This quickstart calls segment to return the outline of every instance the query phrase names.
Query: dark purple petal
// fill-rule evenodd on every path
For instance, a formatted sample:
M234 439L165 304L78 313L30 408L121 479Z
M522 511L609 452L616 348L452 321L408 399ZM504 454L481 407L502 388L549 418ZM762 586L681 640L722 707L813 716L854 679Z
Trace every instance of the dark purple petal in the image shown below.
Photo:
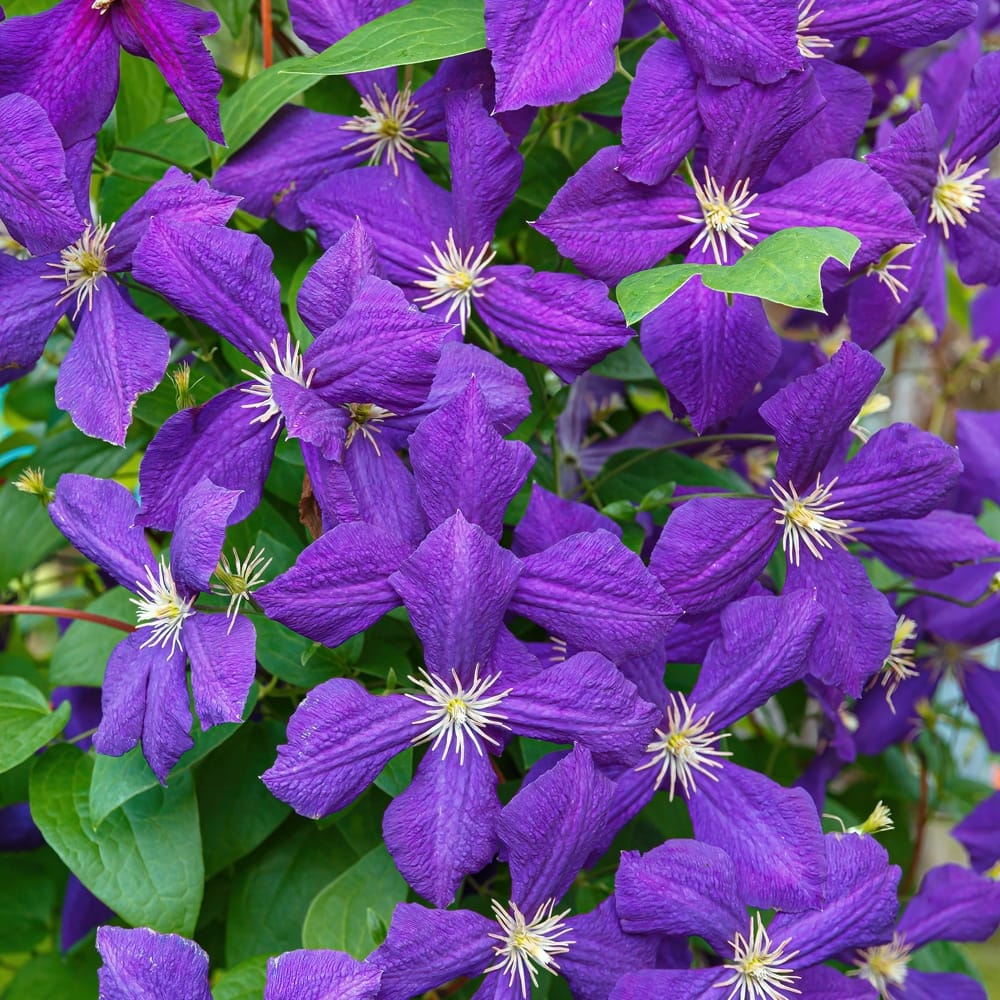
M877 431L843 470L831 495L841 506L836 510L835 517L865 522L886 518L921 518L939 505L956 484L962 467L957 450L932 434L907 424L895 424Z
M191 662L192 684L196 712L203 730L222 723L243 721L243 711L255 673L255 631L251 621L240 615L236 616L231 626L223 614L209 615L196 612L183 623L181 640Z
M865 35L900 48L914 48L942 41L970 23L976 15L976 4L971 0L869 0L841 0L836 4L831 4L818 15L810 30L826 38L855 38Z
M178 0L121 0L121 10L151 59L156 63L191 119L215 142L225 143L219 119L218 93L222 84L222 78L200 36L216 33L220 22L214 13L200 10Z
M164 329L137 310L112 278L102 280L93 300L93 307L85 306L80 316L72 344L60 367L55 394L56 404L70 413L75 424L86 434L120 445L124 444L134 405L139 395L155 388L162 378L169 358L169 337Z
M510 607L576 648L595 650L612 659L622 655L646 652L662 640L680 614L680 610L634 553L627 549L619 539L604 531L575 534L523 560L523 570Z
M482 317L499 338L523 354L548 366L567 382L576 378L613 350L624 345L632 337L619 307L609 299L607 287L601 282L585 279L577 275L536 272L524 265L490 267L484 274L493 282L476 305Z
M148 681L142 733L142 753L161 784L165 785L168 774L183 754L194 745L191 735L192 721L186 676L184 651L179 647L172 653L158 646L152 646L143 652L158 653L159 662L148 661ZM95 737L95 747L102 752Z
M775 479L781 483L793 483L803 488L813 482L830 460L843 437L880 379L884 368L873 356L850 342L844 342L827 365L799 378L776 393L760 406L760 414L774 430L779 448L779 456Z
M887 143L864 157L869 166L888 181L903 198L914 213L922 210L936 183L938 170L939 139L930 107L924 107L896 129Z
M360 222L356 221L330 249L326 251L308 272L299 290L297 302L298 312L308 328L317 335L341 319L358 293L366 277L378 274L377 249Z
M227 524L238 499L238 493L217 486L208 479L203 479L181 500L170 555L174 578L187 592L204 592L210 590L210 579L218 564Z
M621 31L623 7L618 0L540 0L488 0L486 7L486 36L496 74L496 111L508 111L527 105L541 107L572 101L597 88L611 78L615 68L614 49Z
M777 541L772 502L763 499L697 498L686 502L671 514L651 557L649 570L667 587L672 598L689 614L700 614L715 610L744 595L766 565Z
M59 478L54 502L49 506L49 512L55 524L76 548L122 585L135 592L137 584L146 582L146 568L155 562L142 528L134 525L138 506L132 494L123 486L115 481L74 474L65 474Z
M705 0L651 0L651 4L682 43L696 72L712 84L726 86L747 79L760 83L771 83L802 67L796 39L797 9L793 0L770 2L763 0L722 0L718 3Z
M142 648L149 635L140 629L129 636L116 646L108 661L102 689L102 718L93 742L95 749L100 753L112 756L121 756L136 745L142 736L143 718L146 711L148 678L152 672L164 669L164 660L169 658L172 666L176 660L183 671L184 655L179 648L169 654L158 646Z
M966 225L951 230L950 246L957 262L959 277L969 285L981 283L992 285L1000 284L1000 180L985 180L983 184L984 194L976 212L971 212L966 218Z
M60 250L76 240L86 224L76 206L66 171L65 154L60 140L44 111L33 99L22 94L14 94L0 100L0 202L0 215L11 235L36 255Z
M598 771L588 750L578 746L552 768L532 782L525 784L501 813L498 828L500 838L507 849L512 881L512 899L524 913L534 912L550 899L560 900L587 862L600 838L614 794L614 784Z
M386 940L368 959L383 972L379 1000L409 1000L460 976L476 976L486 968L494 957L491 940L487 935L499 930L496 923L474 912L463 910L454 911L431 909L417 904L401 903L396 906Z
M694 430L699 433L737 412L773 368L780 354L780 343L771 326L758 299L742 295L731 296L706 288L697 276L674 293L669 300L647 316L642 324L640 341L644 355L668 390L679 399L691 417Z
M90 892L74 874L70 873L66 886L60 922L60 950L65 954L86 937L98 926L115 917L114 911Z
M970 862L974 870L982 874L990 869L1000 857L1000 792L994 792L991 796L979 804L951 831L952 837L960 842L969 854Z
M859 978L853 978L827 966L816 966L811 968L802 969L795 984L803 996L807 996L812 1000L875 1000L872 986ZM912 999L907 985L906 1000Z
M696 792L687 798L695 835L698 839L725 850L734 863L736 891L744 902L752 906L793 911L816 908L823 904L827 871L827 862L819 816L811 797L802 788L786 789L759 773L726 763L718 772L718 781L699 781Z
M241 492L230 515L231 522L235 523L247 517L258 505L274 452L272 425L253 421L252 412L244 408L251 398L245 393L246 384L225 390L202 405L182 409L163 424L148 447L140 467L139 476L142 506L135 523L162 530L174 530L182 500L210 470L214 482L220 487Z
M989 668L982 664L966 662L960 668L961 682L971 709L979 721L987 744L994 753L1000 752L1000 672Z
M717 988L728 984L727 980L732 974L730 970L709 968L679 971L651 969L623 976L611 994L608 1000L712 1000L718 996Z
M768 928L771 941L779 942L791 937L790 948L799 950L794 962L799 968L815 964L848 949L861 948L889 941L897 910L896 888L900 875L900 867L889 864L886 850L870 836L853 834L825 836L829 870L823 908L794 914L778 913Z
M939 1000L943 997L953 1000L989 1000L983 985L960 973L932 973L910 968L907 973L906 984L906 1000Z
M534 454L524 442L505 441L492 426L489 413L476 379L472 377L465 392L425 419L409 440L409 452L421 504L430 524L435 527L460 509L466 519L478 525L498 539L503 529L504 514L510 501L520 488L534 463Z
M498 845L496 826L501 811L496 792L497 779L488 755L468 752L463 762L458 753L440 754L432 748L421 762L409 787L394 799L385 812L383 822L385 844L401 873L417 893L443 908L453 902L456 892L466 875L480 871L494 858Z
M720 637L708 650L689 700L699 706L700 714L713 713L713 728L718 731L762 705L774 694L804 676L810 667L809 655L824 613L815 593L797 592L781 597L750 597L731 604L722 612Z
M327 950L296 950L268 959L264 1000L328 1000L333 995L339 1000L374 1000L378 994L381 972L376 966L361 962L343 952Z
M283 345L288 335L280 306L280 288L271 268L274 253L256 235L216 226L181 224L154 218L133 254L133 273L137 280L160 292L177 308L218 331L249 358L261 353L270 359L272 342Z
M660 184L650 186L629 182L617 169L619 150L614 146L599 151L561 188L536 223L536 228L555 243L560 252L574 261L584 273L614 284L629 274L654 265L696 233L701 226L680 220L681 215L700 215L692 188L678 178L670 177Z
M1000 89L1000 56L995 52L984 54L973 66L968 87L959 105L954 137L948 155L949 167L962 160L979 159L990 154L1000 141L1000 112L997 107L996 95ZM938 0L937 5L945 6L943 0Z
M995 932L1000 921L1000 886L994 881L955 864L946 864L931 869L924 876L917 894L909 902L898 926L898 932L915 950L932 941L985 941Z
M388 581L389 576L404 563L410 551L406 544L369 525L358 522L339 525L316 540L303 551L293 567L256 592L255 597L267 615L315 641L334 647L366 628L401 602Z
M659 184L671 175L694 145L701 131L696 100L697 79L679 43L671 39L658 39L641 57L622 109L622 144L618 168L629 180L646 184Z
M0 24L0 94L19 92L33 98L44 108L64 144L68 146L95 135L110 113L118 90L119 54L110 19L77 0L64 0L52 8L30 16L14 17Z
M183 997L187 1000L212 1000L208 984L209 960L207 953L196 943L176 934L161 934L147 928L128 929L103 925L97 932L97 947L104 963L98 971L99 987L102 1000L160 1000L167 996Z
M340 462L343 458L348 427L351 422L349 412L344 405L330 403L317 392L297 381L278 374L270 377L271 398L280 409L288 438L297 439L315 448L325 460Z
M518 560L477 525L469 523L461 513L456 513L432 531L412 556L389 577L389 582L405 603L413 626L421 640L428 670L448 679L454 669L465 685L472 679L475 667L486 662L493 648L521 571Z
M524 514L515 527L511 549L517 555L524 556L540 552L559 541L573 534L604 530L621 538L622 530L620 526L589 506L559 497L533 482L528 504Z
M639 760L662 714L660 710L640 699L634 685L608 660L596 653L579 653L561 663L557 663L518 683L503 703L502 711L516 733L557 743L575 742L588 749L601 764L633 765ZM609 718L616 720L613 726L608 725Z
M318 818L343 809L371 784L391 758L408 747L415 732L414 725L426 709L403 695L372 696L357 681L336 677L312 689L296 709L288 724L287 743L279 746L276 762L261 778L274 795L303 815Z
M968 506L960 508L969 511L979 512L982 498L1000 503L1000 413L957 410L955 414L956 428L956 442L964 467L959 484L962 492L970 497ZM981 336L987 334L986 323L996 316L996 340L1000 347L1000 289L992 289L980 295L973 303L973 331ZM976 329L976 307L981 302L980 330ZM995 303L991 309L989 299Z

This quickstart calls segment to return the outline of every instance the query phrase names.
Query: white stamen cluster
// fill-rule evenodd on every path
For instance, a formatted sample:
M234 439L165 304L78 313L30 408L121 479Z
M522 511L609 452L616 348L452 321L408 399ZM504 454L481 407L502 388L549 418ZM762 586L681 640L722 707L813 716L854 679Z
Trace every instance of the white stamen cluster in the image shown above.
M735 184L731 195L710 176L706 167L704 184L700 183L692 174L690 179L703 217L679 216L682 221L704 225L692 242L692 249L702 245L711 249L717 265L728 262L728 239L744 250L752 249L750 241L760 239L751 229L749 220L758 216L760 212L748 212L747 208L757 197L757 193L749 193L749 177Z
M243 409L260 409L264 411L252 418L251 423L268 423L275 415L279 417L272 433L272 438L277 437L283 422L280 408L274 400L271 388L271 380L274 375L279 374L288 378L308 389L316 370L309 371L308 377L304 375L304 360L293 340L290 337L286 339L283 353L279 350L276 339L271 341L273 363L261 352L254 353L262 369L260 375L247 370L242 370L251 380L252 384L243 388L243 392L258 398L257 402L243 404Z
M869 276L875 276L879 282L885 285L897 304L901 302L901 295L908 293L908 286L892 271L907 271L911 270L911 265L894 263L895 259L903 253L912 248L915 244L900 244L888 251L875 263L868 265L865 272Z
M502 933L488 935L501 943L492 947L499 960L483 972L499 971L508 977L511 988L517 978L523 999L529 996L528 978L532 986L537 987L539 968L554 974L559 968L554 956L567 953L575 942L563 938L571 930L562 923L570 911L554 914L555 899L549 899L538 908L531 920L527 920L515 903L511 902L509 910L495 900L491 903Z
M915 640L917 628L915 621L901 614L897 620L891 650L877 676L882 687L886 689L886 701L894 715L895 710L892 699L903 680L917 676L919 672L916 668L913 658L914 647L910 644Z
M951 226L966 227L966 217L971 213L979 211L979 204L985 196L985 186L977 182L989 173L988 166L966 176L975 159L971 158L958 162L952 170L948 169L945 158L942 153L939 158L938 180L932 193L929 209L929 222L941 224L945 238L949 238Z
M66 286L58 300L60 304L76 295L76 305L73 315L74 320L86 301L88 310L92 310L94 294L101 279L107 275L107 252L114 248L106 243L115 223L93 225L88 223L79 240L62 250L59 262L47 265L60 270L61 274L45 275L45 279L63 280Z
M429 275L429 279L416 280L413 284L428 290L428 294L418 297L414 301L427 304L422 307L429 308L451 300L445 319L450 320L453 314L458 311L461 328L464 334L472 306L472 299L481 297L485 294L483 288L496 279L482 277L481 273L492 261L496 255L487 242L478 252L473 248L463 252L455 243L453 230L449 229L444 249L432 242L434 257L423 255L429 266L418 269Z
M816 489L801 498L791 482L786 488L776 483L771 483L771 493L781 506L773 508L778 517L775 523L783 526L782 547L792 565L799 565L802 544L816 559L822 559L820 547L833 549L828 535L834 537L843 548L844 541L853 541L854 537L847 521L829 517L828 512L842 505L841 501L830 502L829 497L837 481L836 477L824 486L817 477Z
M161 556L158 565L158 574L154 576L152 569L146 565L147 584L136 580L136 590L139 596L130 600L136 606L138 627L150 629L151 635L141 644L141 648L152 646L170 647L171 653L180 643L180 633L185 619L194 613L192 607L194 597L184 599L179 595L170 567L165 558Z
M101 15L105 14L115 1L116 0L92 0L91 9L99 11Z
M880 799L869 816L860 824L845 828L845 833L860 835L873 835L877 833L894 830L890 809Z
M272 561L263 550L255 551L255 547L251 546L245 557L241 558L234 547L232 567L224 554L220 555L220 560L215 573L218 582L213 584L211 589L213 593L229 597L229 603L226 614L230 623L228 631L231 631L242 603L251 599L254 590L264 584L264 574Z
M783 953L791 941L790 937L776 947L772 944L759 913L751 918L749 935L745 937L738 932L729 943L733 950L733 960L725 964L725 968L734 970L733 976L714 985L718 987L733 987L725 1000L789 1000L789 994L801 994L792 984L800 978L793 970L783 967L798 954L797 950L788 954Z
M464 764L466 742L470 743L479 755L483 756L483 740L499 748L500 743L486 732L489 727L509 728L505 722L506 716L491 710L510 693L510 688L495 694L488 694L489 689L500 679L500 673L480 679L477 663L471 684L466 690L456 671L452 670L453 686L424 670L420 671L422 677L409 676L408 680L426 693L426 697L408 692L406 696L430 709L427 715L414 721L413 725L431 725L410 741L416 745L432 741L430 749L435 750L444 740L443 757L447 756L453 744L459 756L460 764Z
M377 456L382 457L375 434L381 433L381 428L375 425L397 414L373 403L352 403L345 405L351 420L346 432L345 448L350 446L358 433L372 444Z
M697 791L695 772L715 781L719 779L712 769L720 769L723 762L717 758L730 757L731 753L716 749L716 744L730 734L726 732L717 734L708 730L714 713L709 714L695 721L696 704L688 705L684 694L672 693L666 712L667 728L654 730L659 738L648 745L645 751L652 756L650 760L636 768L637 772L659 765L655 786L658 790L669 774L669 797L672 802L678 782L688 798Z
M822 36L810 33L813 23L823 15L824 10L812 11L816 0L800 0L797 28L797 45L799 53L803 58L818 59L823 57L823 53L817 50L834 48L833 42Z
M376 84L374 99L370 96L362 96L361 103L365 114L355 116L341 127L345 130L361 133L361 137L347 144L344 149L358 148L358 155L368 155L367 165L378 165L384 157L387 163L398 176L400 156L412 162L415 155L427 155L413 146L413 140L421 137L415 125L424 112L412 103L409 84L391 98Z
M897 932L889 944L859 950L855 962L858 967L855 974L875 988L883 1000L898 1000L901 994L892 992L891 987L902 987L905 983L908 972L908 964L912 948L905 943L903 938Z

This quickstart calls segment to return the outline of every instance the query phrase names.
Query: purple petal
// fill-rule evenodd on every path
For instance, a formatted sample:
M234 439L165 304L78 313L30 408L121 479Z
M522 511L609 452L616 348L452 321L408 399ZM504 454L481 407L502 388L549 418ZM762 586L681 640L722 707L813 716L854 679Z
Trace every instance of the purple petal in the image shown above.
M104 963L98 971L101 1000L158 1000L166 996L182 996L187 1000L211 1000L208 982L209 960L207 953L196 943L176 934L161 934L147 928L127 929L103 925L97 932L97 948Z
M501 535L506 508L523 483L534 462L534 454L524 442L504 441L494 428L476 379L472 377L465 392L425 419L409 440L409 455L416 479L420 501L431 525L436 526L460 509L467 519L497 539Z
M377 249L360 222L356 221L330 249L326 251L308 272L299 290L297 302L298 313L315 336L341 319L358 293L366 277L378 274Z
M359 522L339 525L319 538L303 551L293 567L256 592L255 597L267 615L315 641L334 647L366 628L401 602L387 580L409 555L409 547L374 527Z
M672 513L651 556L650 571L667 587L672 598L689 614L700 614L715 610L744 595L752 583L764 569L777 541L772 505L767 500L720 498L697 498L686 502Z
M931 869L924 876L917 894L909 902L898 926L898 933L904 937L907 944L916 949L932 941L985 941L995 932L1000 921L1000 886L994 881L954 864L946 864Z
M221 144L225 143L219 119L218 93L222 85L222 78L200 36L218 32L219 20L214 13L199 10L177 0L121 0L121 11L152 60L156 63L191 119L214 141Z
M191 661L192 683L196 712L203 730L222 723L243 721L243 711L255 673L255 631L251 622L243 616L236 616L230 626L225 616L196 613L184 621L181 635L182 643Z
M696 100L697 79L679 43L671 39L658 39L641 57L622 109L622 144L618 168L629 180L646 184L659 184L671 175L694 145L701 131Z
M1000 59L996 52L984 54L973 66L968 87L959 105L954 137L948 156L949 165L972 158L978 159L989 154L1000 141L1000 119L995 98L1000 86ZM944 6L941 0L935 6Z
M827 364L778 391L760 407L760 414L774 430L778 442L779 456L775 477L779 482L803 485L813 482L830 460L846 432L877 384L885 369L871 354L846 341Z
M952 837L961 843L969 854L970 863L975 871L981 874L989 870L1000 857L1000 792L995 792L971 811L959 824L952 829Z
M806 791L800 788L786 789L759 773L726 763L718 773L718 781L699 781L697 791L688 797L688 806L696 838L726 851L734 863L736 891L744 902L752 906L793 911L816 908L823 904L827 871L827 862L821 826L815 805ZM730 820L734 815L740 818L736 825Z
M579 653L566 660L540 671L533 677L519 682L504 701L502 710L516 733L557 743L576 742L591 752L601 764L634 765L641 756L661 715L660 710L640 699L634 685L608 660L596 653ZM614 727L608 725L608 719L615 719Z
M813 1000L874 1000L872 986L858 978L853 978L827 966L817 966L807 969L802 969L795 984L802 994ZM912 1000L908 985L905 1000Z
M888 180L893 187L904 199L911 210L915 213L922 208L936 184L938 167L939 139L930 107L924 107L896 129L887 143L865 157L866 161L871 168Z
M496 111L508 111L527 105L541 107L572 101L597 88L611 78L615 68L614 51L622 27L622 5L616 0L543 0L533 3L528 0L490 0L486 6L486 36L497 77Z
M288 438L297 439L315 448L325 460L340 462L343 458L348 427L351 421L348 411L343 405L330 403L314 390L293 379L276 374L269 378L271 398L280 410Z
M963 282L971 285L981 283L992 285L1000 284L1000 180L987 180L983 182L984 194L977 211L966 216L966 225L952 230L950 244L957 262L959 275Z
M1000 503L1000 413L957 410L955 415L956 425L956 443L965 468L959 481L962 492L971 496L970 505L960 509L978 512L981 504L974 502L986 498ZM992 289L977 297L972 306L974 332L981 335L986 334L986 329L977 330L976 313L980 303L982 328L986 325L987 316L995 315L997 324L996 341L1000 343L1000 289ZM995 303L990 307L989 299Z
M0 215L12 236L36 255L60 250L76 240L86 224L76 206L66 171L65 155L61 142L44 111L33 99L22 94L13 94L0 101L0 149L4 150L0 162Z
M498 833L508 852L512 883L512 898L523 912L533 912L550 899L558 900L563 896L591 855L601 834L614 794L614 785L597 770L589 751L578 745L551 769L521 789L501 812Z
M651 0L651 5L681 42L696 72L714 85L729 86L745 78L760 83L771 83L802 67L796 39L797 9L793 0L769 2L762 0L722 0L716 3L705 0Z
M555 495L533 483L527 509L515 528L511 549L517 555L524 556L540 552L557 542L573 534L603 530L620 537L622 530L619 525L590 507Z
M966 976L958 973L932 973L910 968L907 973L906 984L906 1000L940 1000L943 996L953 1000L989 1000L983 986Z
M558 542L542 552L526 557L510 608L542 626L550 634L577 648L595 650L612 659L624 654L639 654L647 651L661 641L680 614L680 610L634 553L627 549L619 539L604 531L575 534Z
M711 968L679 971L657 970L646 970L624 976L616 985L608 1000L711 1000L718 996L717 988L728 984L727 979L732 974L728 970Z
M77 426L86 434L120 445L124 444L134 405L139 395L155 388L162 378L169 358L169 337L164 329L138 311L112 278L104 278L93 298L93 308L86 307L79 318L73 342L60 367L55 394L56 404L69 412Z
M125 639L115 647L107 663L102 690L102 718L93 742L95 749L100 753L112 756L121 756L134 747L142 736L143 721L147 700L147 683L151 672L163 669L163 660L168 655L172 667L178 660L183 671L184 655L179 648L168 654L159 647L142 647L148 636L140 630Z
M60 949L64 954L89 935L93 930L106 921L115 918L114 911L95 896L84 886L76 876L70 873L66 886L60 923Z
M383 825L386 846L403 876L416 892L443 908L451 903L465 876L481 870L494 858L498 845L496 826L501 811L496 791L497 779L488 756L469 752L463 762L457 753L440 754L432 748L421 762L409 787L396 797L385 811Z
M613 146L599 150L557 193L536 224L536 228L555 243L561 254L570 258L587 274L613 284L632 273L652 266L695 234L700 227L678 217L699 212L692 188L679 179L671 177L659 185L632 184L617 170L619 150Z
M827 38L855 38L866 35L900 48L914 48L945 40L972 21L976 13L976 4L967 0L866 0L842 0L838 4L830 6L819 15L811 30Z
M283 345L288 335L280 306L280 288L271 268L274 253L255 235L215 226L180 224L154 218L133 254L133 273L137 280L160 292L177 308L218 331L249 358L259 353L270 358L272 341Z
M373 965L383 970L379 1000L409 1000L458 977L479 975L491 962L494 957L491 939L487 935L497 931L497 924L474 912L463 910L454 911L431 909L417 904L401 903L396 906L387 937L383 943L369 958Z
M343 809L371 784L389 760L410 745L414 730L413 724L426 710L404 695L373 696L355 681L336 677L313 688L295 710L288 724L287 743L279 746L276 762L261 778L276 797L289 804L302 815L318 818Z
M218 564L227 524L238 499L238 493L217 486L208 479L202 479L181 501L171 547L171 565L175 580L189 592L204 592L210 590L210 579Z
M132 494L123 486L115 481L74 474L64 474L59 480L54 501L49 507L49 512L55 524L76 548L122 585L134 591L138 583L145 583L147 566L153 565L155 561L142 528L134 525L138 507Z
M170 771L184 753L194 745L191 735L192 721L186 676L184 651L179 647L174 653L153 645L143 652L157 653L159 662L149 662L145 710L142 733L142 751L153 772L164 786ZM100 751L96 737L94 746Z
M619 307L608 298L608 288L602 283L575 275L537 272L526 266L495 266L484 272L494 282L477 302L477 308L490 329L502 340L526 356L548 366L567 382L576 378L613 350L624 345L631 336Z
M971 709L979 721L987 744L993 753L1000 752L1000 672L990 669L982 664L966 662L961 667L962 686Z
M339 951L303 949L284 953L268 960L264 1000L326 1000L335 995L338 1000L374 1000L378 994L381 972L378 968Z
M119 53L110 20L85 4L65 0L52 8L30 16L15 17L0 24L0 94L19 92L35 99L45 110L64 144L68 146L95 135L110 113L118 90L119 70Z
M471 680L475 667L487 661L495 643L521 570L518 560L477 525L469 523L461 513L456 513L432 531L412 556L388 579L405 604L413 626L421 640L428 670L446 678L454 670L466 685Z
M244 407L248 399L244 385L225 390L202 405L180 410L164 423L148 446L139 471L142 506L135 523L162 530L173 530L178 518L181 501L201 480L209 468L216 485L233 491L241 491L229 517L233 524L247 517L258 506L274 452L274 442L270 425L253 421Z

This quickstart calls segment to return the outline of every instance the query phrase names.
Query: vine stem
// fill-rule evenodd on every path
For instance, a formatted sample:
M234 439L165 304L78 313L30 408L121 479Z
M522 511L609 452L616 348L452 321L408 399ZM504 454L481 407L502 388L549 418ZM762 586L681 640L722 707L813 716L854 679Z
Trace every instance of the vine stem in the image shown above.
M920 795L917 812L915 833L911 858L899 886L899 892L901 896L907 896L912 890L918 869L923 847L924 836L929 816L929 776L927 763L921 754L920 759Z
M106 626L130 633L136 630L136 626L120 620L80 610L68 608L32 605L8 604L0 604L0 616L7 616L23 614L82 620Z
M262 51L264 69L271 67L273 63L273 32L271 0L260 0L260 10L262 33Z

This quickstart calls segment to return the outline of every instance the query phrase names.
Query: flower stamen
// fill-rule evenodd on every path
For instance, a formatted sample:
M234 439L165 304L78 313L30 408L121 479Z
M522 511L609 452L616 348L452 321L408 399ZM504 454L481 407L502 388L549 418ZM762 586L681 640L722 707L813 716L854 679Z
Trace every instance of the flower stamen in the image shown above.
M528 978L532 987L537 987L539 968L554 974L559 968L554 956L567 953L575 941L562 939L572 930L562 923L569 910L554 915L555 899L549 899L538 908L531 920L527 920L514 902L509 903L509 910L496 900L492 900L492 907L502 933L493 933L488 936L501 943L492 947L499 960L483 972L499 971L508 977L509 986L513 987L516 977L523 998L529 997Z
M443 251L435 242L431 243L435 260L428 255L424 257L429 266L418 268L422 272L430 275L430 279L420 279L413 283L419 287L428 289L428 294L415 298L415 302L427 304L421 307L427 309L451 300L446 316L448 321L457 309L463 335L471 312L472 298L481 298L485 294L483 288L496 279L492 277L482 277L481 273L492 261L496 255L487 242L478 252L473 248L463 253L455 243L453 229L449 230Z
M775 482L771 483L771 494L781 505L772 509L779 515L775 523L783 526L782 547L792 565L799 565L802 543L816 559L823 559L819 547L833 549L828 535L834 537L843 548L845 541L854 541L854 534L849 527L849 521L828 517L827 512L842 505L841 501L829 502L829 496L837 481L836 477L823 487L817 476L816 488L810 493L800 498L793 483L786 488Z
M377 456L382 457L375 434L381 433L381 427L375 426L390 417L396 416L394 412L372 403L353 403L344 405L350 417L350 423L347 429L345 443L345 448L350 447L358 433L370 442L374 449Z
M171 653L180 645L180 634L184 620L194 613L192 606L195 597L183 598L179 595L170 566L162 555L158 563L158 575L154 576L152 569L146 565L147 584L136 580L136 591L139 596L129 600L136 605L138 628L150 628L151 635L141 644L141 648L158 645L166 649L169 643Z
M909 961L912 947L906 944L901 935L894 933L891 943L859 950L854 961L858 968L852 973L870 984L876 989L883 1000L897 1000L899 994L893 994L889 988L904 986L907 977Z
M919 672L916 668L913 656L914 649L913 644L917 631L916 621L901 614L897 620L891 649L880 670L869 686L873 686L876 678L886 690L886 701L892 713L896 714L892 699L903 680L918 676Z
M278 416L272 435L272 439L277 436L283 423L283 419L280 408L274 400L271 387L271 379L277 374L287 377L305 388L309 388L315 373L315 368L304 377L304 360L295 342L290 337L286 339L283 353L279 350L276 339L271 341L273 363L261 352L255 352L256 358L262 369L262 373L257 374L245 369L241 372L250 378L252 384L243 387L242 391L254 397L258 397L259 401L241 405L245 409L261 409L264 411L252 418L251 423L268 423L274 416Z
M340 128L361 133L361 137L345 145L344 150L359 147L358 156L368 154L367 165L378 165L384 156L388 165L398 177L399 171L398 156L413 161L415 155L427 156L425 152L415 148L411 141L422 137L415 126L424 112L412 103L409 85L398 91L390 102L387 94L376 84L374 96L362 96L361 103L365 114L354 116Z
M797 45L799 53L803 58L818 59L823 57L823 53L815 50L834 48L834 43L825 37L809 33L813 23L823 15L824 10L812 11L816 0L800 0L797 28Z
M797 950L786 955L783 950L792 942L790 937L774 948L764 927L762 918L758 912L755 921L751 916L750 933L746 938L738 932L734 939L728 942L733 949L733 961L724 964L724 968L734 970L734 976L715 984L716 988L730 986L734 987L725 1000L734 1000L738 995L740 1000L789 1000L789 994L801 994L800 990L791 985L800 978L792 969L781 968L798 954Z
M64 280L66 287L61 293L58 300L60 305L76 295L76 306L72 316L75 321L85 301L88 311L92 310L94 294L101 279L107 275L107 253L114 248L106 243L115 223L103 224L99 223L95 226L89 222L78 240L60 252L60 262L46 265L58 269L61 274L43 275L44 279Z
M267 557L263 549L256 551L252 545L243 559L234 547L232 568L226 556L222 553L215 573L218 582L212 585L211 592L223 596L229 596L229 603L226 614L229 621L227 633L231 632L242 603L251 599L254 590L264 584L264 575L273 558Z
M900 244L888 251L876 262L867 266L865 272L866 276L874 276L878 281L886 286L896 303L901 304L901 295L908 294L908 286L892 271L907 271L911 270L911 265L894 263L896 258L914 246L914 244Z
M728 263L728 239L732 240L737 246L745 250L751 249L751 240L758 240L759 236L751 231L749 220L758 216L760 212L748 212L747 208L757 197L757 193L749 193L749 177L734 184L731 196L710 176L706 167L703 186L689 169L689 174L702 215L698 217L679 215L680 220L704 225L692 242L692 248L697 248L701 243L712 251L716 264Z
M945 239L950 237L950 226L965 227L967 214L980 211L979 204L986 195L985 186L977 181L989 173L988 166L965 177L975 158L959 161L952 170L948 169L944 154L940 154L938 178L932 194L929 209L929 222L941 224Z

